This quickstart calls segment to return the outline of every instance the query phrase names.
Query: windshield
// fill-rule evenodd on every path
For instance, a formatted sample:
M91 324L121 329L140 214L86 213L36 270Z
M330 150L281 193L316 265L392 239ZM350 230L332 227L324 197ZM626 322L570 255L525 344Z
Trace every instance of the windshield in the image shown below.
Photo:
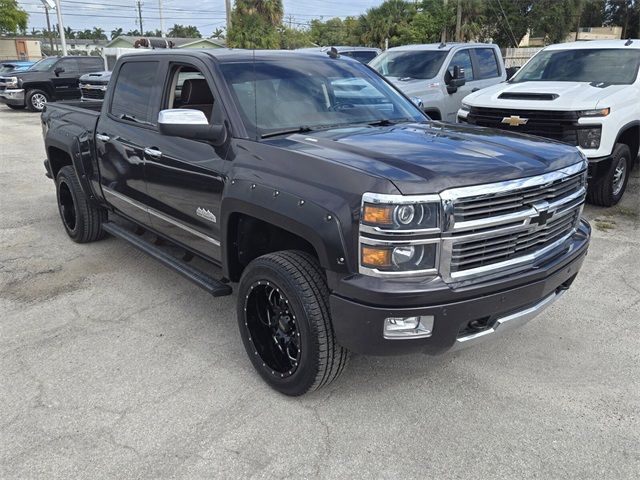
M536 55L511 79L511 83L535 81L580 82L614 84L631 84L636 80L640 59L640 51L635 49L578 49L574 50L552 50L542 51Z
M438 73L447 55L447 51L415 51L388 51L384 52L372 60L369 64L372 68L382 75L403 78L428 79L434 78Z
M56 57L52 57L45 59L41 60L32 66L29 70L30 71L46 71L50 69L59 59Z
M283 59L267 61L223 63L221 67L224 77L234 95L249 134L256 137L272 136L294 130L300 131L358 124L399 122L404 121L423 121L427 119L419 109L369 69L354 61L313 58Z

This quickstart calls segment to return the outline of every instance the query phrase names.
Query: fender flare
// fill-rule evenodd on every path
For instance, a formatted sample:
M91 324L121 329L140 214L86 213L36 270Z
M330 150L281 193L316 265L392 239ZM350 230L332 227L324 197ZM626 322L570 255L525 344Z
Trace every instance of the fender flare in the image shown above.
M59 124L49 129L46 138L46 151L55 182L55 173L54 166L51 161L50 148L55 148L67 154L79 180L85 194L90 201L97 201L97 197L102 197L94 192L90 181L92 168L93 142L90 132L68 124Z
M235 242L230 227L232 215L241 214L259 219L300 237L309 243L315 249L322 267L330 271L348 273L348 260L346 244L344 240L342 227L339 218L325 207L292 194L246 180L232 180L227 185L221 206L221 220L222 258L226 277L229 275L229 260L231 253L230 248Z

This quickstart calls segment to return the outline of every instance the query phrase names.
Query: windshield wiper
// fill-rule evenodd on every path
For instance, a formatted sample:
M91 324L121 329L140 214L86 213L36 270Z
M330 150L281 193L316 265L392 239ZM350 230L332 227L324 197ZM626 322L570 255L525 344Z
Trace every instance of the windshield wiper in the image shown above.
M282 135L297 133L306 133L312 130L309 126L301 126L300 127L270 132L261 135L261 139Z
M405 122L412 122L413 120L406 118L400 118L396 119L382 119L375 121L366 123L369 125L372 126L389 126Z

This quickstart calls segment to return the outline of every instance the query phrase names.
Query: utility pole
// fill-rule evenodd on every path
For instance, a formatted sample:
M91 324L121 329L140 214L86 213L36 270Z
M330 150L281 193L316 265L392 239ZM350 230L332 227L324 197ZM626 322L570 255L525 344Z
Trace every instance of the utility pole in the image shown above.
M228 36L230 30L232 26L231 15L231 0L225 0L226 16L226 35Z
M139 21L140 29L140 35L143 36L144 34L142 19L141 8L141 0L137 0L137 5Z
M462 41L461 31L462 15L462 6L461 1L463 0L458 0L457 5L457 13L456 26L455 39L458 43Z
M63 21L62 18L62 14L60 4L60 0L55 0L57 19L58 23L58 27L61 43L63 56L67 56L67 51L66 40Z
M159 0L159 15L160 25L161 35L164 39L166 36L164 25L163 12L163 7L162 0Z
M47 5L44 5L45 13L46 15L47 29L49 40L51 51L52 56L54 52L53 37L53 33L51 29L50 19L49 14L49 9Z

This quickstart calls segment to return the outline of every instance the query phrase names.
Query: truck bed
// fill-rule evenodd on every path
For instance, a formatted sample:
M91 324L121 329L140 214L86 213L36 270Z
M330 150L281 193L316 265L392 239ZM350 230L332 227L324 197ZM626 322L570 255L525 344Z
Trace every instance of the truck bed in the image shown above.
M71 148L76 139L90 137L92 144L96 127L101 111L101 105L97 105L91 102L83 102L79 101L68 101L51 103L47 104L42 114L42 120L48 127L49 135L56 135L59 141L65 143Z

